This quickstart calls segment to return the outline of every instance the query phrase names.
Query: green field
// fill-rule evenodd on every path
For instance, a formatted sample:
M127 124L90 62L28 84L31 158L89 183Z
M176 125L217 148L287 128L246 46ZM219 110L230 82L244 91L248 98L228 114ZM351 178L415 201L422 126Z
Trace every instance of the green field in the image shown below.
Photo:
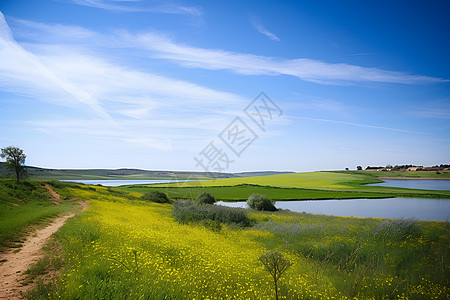
M357 184L362 183L377 182L369 177L358 174L348 174L325 172L311 172L307 173L294 173L252 177L228 178L195 182L190 182L175 184L161 184L156 186L175 186L179 187L206 186L232 186L244 184L251 184L255 185L279 187L302 188L325 189L349 189L354 188Z
M57 192L78 199L90 200L89 208L66 224L56 236L55 244L62 250L60 277L56 282L38 283L33 291L28 294L28 298L64 299L275 299L271 278L258 261L259 256L269 250L277 250L293 264L280 279L279 299L448 299L450 274L449 265L450 228L447 222L424 222L409 220L390 220L320 216L303 213L248 211L248 216L255 221L252 227L238 227L220 223L220 229L213 231L201 223L178 223L172 216L174 208L171 204L159 204L139 201L137 193L130 194L121 190L96 186L83 186L58 184Z
M449 198L450 198L450 191L431 191L414 189L368 186L363 184L381 182L378 178L364 174L325 172L312 172L308 173L297 173L252 177L218 179L214 180L164 184L122 186L121 189L144 193L156 190L165 192L172 198L194 198L201 192L208 192L221 200L243 200L253 193L265 194L272 199L281 200L324 199L374 198L393 197Z
M155 190L163 192L173 199L189 199L197 197L197 195L203 192L207 192L215 196L216 200L223 200L227 201L238 200L246 200L250 195L254 193L267 195L270 199L281 200L317 199L335 199L358 198L373 198L394 197L395 193L373 193L353 191L330 191L295 188L277 188L264 186L244 185L216 187L215 186L207 187L185 187L181 188L171 187L154 187L142 185L132 185L134 186L119 187L120 189L144 193L148 193Z
M175 185L106 187L54 181L46 182L65 200L59 205L52 204L49 194L38 181L28 180L17 186L13 180L0 180L0 241L3 246L17 247L31 228L63 212L77 210L79 204L68 199L89 200L89 207L67 222L54 237L43 258L26 273L37 284L24 296L31 299L274 299L274 288L270 276L257 259L266 251L278 251L293 264L279 280L279 299L449 299L450 227L448 222L339 217L315 215L285 211L263 212L242 209L235 214L245 213L249 222L236 224L231 223L233 212L216 208L206 215L207 207L197 206L198 212L189 209L176 213L181 202L164 205L141 200L143 193L158 190L166 192L172 198L194 199L200 192L207 191L220 200L243 200L253 193L265 194L276 200L368 198L407 195L450 198L447 191L442 192L361 186L377 179L364 174L314 172L192 182ZM200 221L188 217L193 213L205 219ZM180 219L180 212L186 217Z

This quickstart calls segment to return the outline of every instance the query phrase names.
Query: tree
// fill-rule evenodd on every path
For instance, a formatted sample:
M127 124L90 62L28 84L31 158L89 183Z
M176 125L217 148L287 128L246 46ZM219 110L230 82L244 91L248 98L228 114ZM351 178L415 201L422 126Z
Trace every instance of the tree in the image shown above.
M26 155L25 155L23 150L17 147L12 146L8 146L10 147L2 148L1 151L0 157L6 160L7 167L14 170L16 177L16 183L19 184L20 180L20 178L24 176L26 174L26 170L24 166L22 165L25 163Z
M153 202L160 203L171 203L171 201L165 193L158 191L153 191L149 193L145 193L141 198L141 199Z
M357 166L357 170L362 170L362 166Z
M206 192L201 192L197 197L197 199L196 199L199 204L214 204L216 201L214 197L210 194Z
M271 201L266 195L257 194L253 193L255 194L250 195L247 201L248 206L253 209L259 210L259 211L263 210L268 211L276 211L277 209L274 204L275 204L275 201Z
M269 251L259 256L259 260L264 266L266 271L273 277L275 290L275 298L278 300L278 281L284 272L292 265L290 261L284 258L280 252L276 251Z

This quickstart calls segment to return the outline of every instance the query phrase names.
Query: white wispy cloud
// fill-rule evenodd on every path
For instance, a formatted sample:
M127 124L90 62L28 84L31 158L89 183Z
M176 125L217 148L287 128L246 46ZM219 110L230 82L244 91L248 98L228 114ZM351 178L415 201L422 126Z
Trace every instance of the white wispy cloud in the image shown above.
M114 61L114 56L104 55L108 49L129 49L152 58L174 61L184 66L216 70L224 70L247 75L286 75L298 77L303 80L324 83L373 81L378 82L411 83L441 82L442 79L342 64L331 64L309 59L285 59L230 52L222 50L197 48L177 43L163 35L154 33L132 34L124 31L101 34L82 27L39 23L21 20L12 20L22 29L17 34L25 38L28 43L17 43L4 17L0 14L0 56L2 60L0 67L0 86L3 90L40 101L87 110L93 112L93 119L70 116L49 122L34 120L31 124L43 132L56 132L107 138L123 143L165 151L173 149L173 141L186 141L199 138L200 131L219 132L229 120L230 115L236 115L238 110L250 101L238 95L209 88L197 84L136 69ZM325 119L304 118L310 120L386 130L414 132L407 130ZM319 100L310 102L311 109L326 109L337 112L343 110L339 103Z
M80 44L87 43L97 47L118 48L128 48L134 51L143 51L142 55L147 55L153 58L168 60L190 68L198 68L212 70L225 70L244 75L293 76L305 81L321 84L354 84L360 82L396 83L405 84L423 84L443 82L449 82L449 80L430 76L416 75L404 72L365 67L343 63L332 63L306 58L298 58L290 59L264 56L214 49L198 48L176 42L162 34L151 32L135 34L123 30L104 35L76 26L50 25L25 21L17 22L34 30L34 36L37 40L44 35L54 36L62 43L68 43L76 47ZM28 38L33 38L32 30L28 30Z
M218 49L213 50L193 47L176 43L163 35L151 33L133 35L129 34L122 34L122 39L135 47L151 50L154 53L148 53L154 57L171 60L187 67L215 70L228 70L239 74L252 75L269 75L273 76L284 75L294 76L306 81L322 84L347 84L351 82L372 82L414 84L422 84L436 82L448 82L449 80L434 77L419 75L414 75L403 72L385 70L376 68L370 68L342 63L329 63L317 60L305 58L290 59L262 56L226 51Z
M253 16L251 16L250 19L252 24L257 31L266 36L270 39L278 42L280 39L276 35L271 32L270 32L265 28L257 17Z
M234 94L216 90L193 83L148 72L139 71L120 63L115 63L113 57L106 56L108 60L82 46L90 43L103 43L108 37L77 27L22 22L21 25L29 27L26 44L21 44L16 41L3 15L0 12L0 56L2 60L0 67L0 90L36 101L74 108L73 113L51 122L39 121L39 114L29 124L43 132L56 132L77 134L94 137L106 137L141 147L148 141L147 147L159 150L172 150L171 140L178 138L179 133L184 134L191 131L213 130L221 121L225 122L230 114L234 114L235 107L242 107L249 100ZM61 32L68 28L67 36ZM33 35L44 36L41 40ZM73 47L70 41L78 46ZM85 117L80 119L77 115Z
M54 96L64 94L86 105L99 116L107 120L112 120L108 113L102 108L97 99L83 89L79 88L77 85L58 74L53 69L48 67L40 58L22 48L14 39L2 13L0 13L0 56L4 60L0 67L0 84L21 94L33 95L37 92L42 91L50 91Z
M48 44L27 45L28 48L37 49L34 54L26 50L14 40L4 17L0 14L0 49L4 62L0 66L0 82L5 88L13 90L21 89L23 94L28 94L27 90L37 91L55 91L55 87L63 89L83 103L120 102L148 103L154 101L153 106L157 101L159 106L175 106L184 103L184 107L188 105L210 105L215 108L219 102L224 106L245 102L244 98L237 95L212 89L185 81L170 78L147 72L138 71L106 60L85 50L80 50L64 43L73 38L69 36L60 44ZM85 35L97 40L99 35L86 31ZM42 34L43 30L51 30L51 26L40 26L38 34ZM71 30L77 37L80 30ZM79 89L73 92L70 87L75 86ZM100 38L100 43L108 38Z
M428 102L421 105L417 107L413 110L408 113L418 117L424 118L445 119L450 119L450 103L449 99L444 99L444 100Z
M408 133L423 134L430 134L428 133L411 130L396 128L382 126L366 124L350 122L337 120L328 119L316 118L301 116L288 116L288 118L295 119L300 119L314 121L322 122L339 124L358 127L361 127L377 129L392 131Z
M337 100L320 97L304 94L298 93L294 93L296 99L297 98L302 99L302 101L284 103L284 107L287 111L292 109L304 111L304 110L311 111L320 112L322 113L327 112L343 116L347 115L349 110L352 108L342 102Z
M183 14L197 16L202 16L202 11L200 7L190 6L182 6L162 1L153 1L148 5L143 5L140 0L71 0L74 4L113 11L122 12L151 12L155 13L178 14Z

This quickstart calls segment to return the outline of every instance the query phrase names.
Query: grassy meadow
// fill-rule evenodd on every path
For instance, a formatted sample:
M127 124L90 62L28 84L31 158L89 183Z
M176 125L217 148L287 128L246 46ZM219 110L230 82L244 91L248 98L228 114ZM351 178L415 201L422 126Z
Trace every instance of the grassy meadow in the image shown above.
M49 221L53 217L59 214L65 213L72 210L79 205L72 201L64 201L59 205L52 204L50 193L41 186L39 182L35 181L25 181L18 185L15 182L15 180L0 180L0 251L6 247L20 247L20 242L23 242L23 238L30 229L30 226L41 226Z
M60 279L50 282L39 282L27 296L31 299L257 299L274 299L273 281L257 259L268 250L280 251L292 264L279 281L279 299L448 299L450 271L449 267L450 227L448 222L425 222L410 220L371 219L322 216L284 211L270 212L245 211L252 222L252 226L242 227L224 223L213 230L201 222L177 222L173 215L174 205L142 202L140 193L111 188L61 183L54 183L54 188L63 196L90 201L88 209L68 221L57 234L54 241L62 253Z
M198 206L181 201L174 204L161 204L141 200L143 193L155 190L165 191L172 199L193 199L201 192L206 191L223 200L245 199L252 193L261 193L275 199L330 198L395 196L410 192L425 195L428 191L359 186L372 180L363 174L342 174L326 172L311 173L274 175L259 177L221 179L210 182L189 182L180 185L134 186L115 188L54 181L46 182L64 199L58 206L52 203L49 194L38 181L28 180L17 186L13 180L0 180L1 240L3 246L16 247L31 227L41 224L57 214L80 209L74 199L89 201L89 207L68 221L55 235L50 245L46 247L45 257L28 271L28 281L34 281L36 286L24 296L29 299L275 299L273 281L260 262L259 257L268 251L278 251L293 264L279 280L279 299L449 299L450 226L448 222L322 216L288 211L264 212L234 208L216 208L206 204ZM242 221L242 213L247 221L233 224L233 215ZM434 196L445 197L445 191Z
M280 200L325 199L373 198L400 197L439 198L450 198L450 191L433 191L388 187L367 186L363 184L382 182L376 177L362 173L326 172L310 172L308 173L297 173L250 177L217 179L215 180L160 184L122 186L120 189L144 193L156 190L164 192L173 198L190 198L195 197L201 192L208 192L216 196L220 200L230 201L247 199L250 194L255 193L265 194L273 199Z

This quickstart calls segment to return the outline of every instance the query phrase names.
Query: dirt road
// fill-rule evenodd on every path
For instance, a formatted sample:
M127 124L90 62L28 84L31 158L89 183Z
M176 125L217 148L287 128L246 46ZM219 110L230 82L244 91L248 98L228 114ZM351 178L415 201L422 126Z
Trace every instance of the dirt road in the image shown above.
M68 219L74 216L74 214L69 214L55 219L46 227L37 231L29 236L21 248L19 252L14 252L14 248L10 251L0 254L0 299L22 299L21 292L24 292L30 288L30 286L22 286L19 281L22 275L29 267L43 256L41 249L49 240L52 234L56 232L66 221ZM52 190L51 190L52 196L54 197L53 202L60 197ZM87 202L80 202L84 210L87 206Z

